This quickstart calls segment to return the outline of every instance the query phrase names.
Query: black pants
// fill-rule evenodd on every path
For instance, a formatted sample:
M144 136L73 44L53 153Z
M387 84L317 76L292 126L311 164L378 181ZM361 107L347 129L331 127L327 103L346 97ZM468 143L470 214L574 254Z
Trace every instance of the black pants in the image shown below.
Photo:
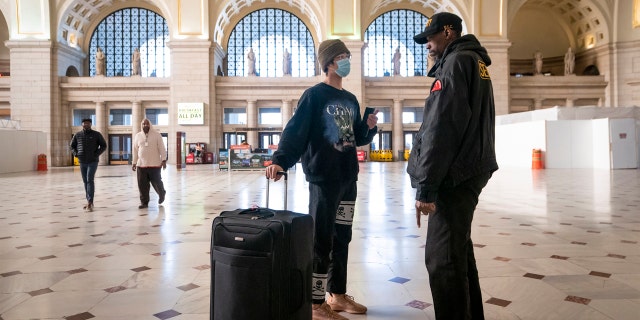
M429 214L425 255L425 261L429 276L435 311L436 319L456 320L461 319L484 319L483 310L483 304L475 258L470 234L473 217L480 193L492 174L487 173L468 180L453 188L439 190L435 214Z
M167 191L165 191L161 176L161 167L151 167L149 168L137 167L137 179L140 196L141 204L148 204L150 197L149 198L150 184L154 189L159 196L163 194Z
M309 184L310 197L309 212L313 217L315 226L314 239L313 288L313 303L322 303L325 299L325 292L341 294L346 294L348 251L350 242L352 238L352 226L357 188L357 182L326 182Z

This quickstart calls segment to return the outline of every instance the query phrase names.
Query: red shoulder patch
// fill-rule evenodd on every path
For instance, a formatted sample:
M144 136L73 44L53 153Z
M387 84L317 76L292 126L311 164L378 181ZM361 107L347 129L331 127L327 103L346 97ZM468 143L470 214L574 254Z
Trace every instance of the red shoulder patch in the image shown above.
M442 84L440 80L438 78L433 84L431 90L431 92L439 91L442 90Z

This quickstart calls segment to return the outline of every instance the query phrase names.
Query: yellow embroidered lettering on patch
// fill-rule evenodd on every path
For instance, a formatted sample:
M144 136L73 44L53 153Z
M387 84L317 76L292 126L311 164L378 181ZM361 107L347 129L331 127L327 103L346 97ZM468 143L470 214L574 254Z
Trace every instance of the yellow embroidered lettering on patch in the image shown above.
M428 19L427 24L426 22L426 27L429 27L432 21L432 19Z
M486 80L490 80L490 77L487 66L486 65L483 61L479 60L478 59L479 73L479 74L481 78Z

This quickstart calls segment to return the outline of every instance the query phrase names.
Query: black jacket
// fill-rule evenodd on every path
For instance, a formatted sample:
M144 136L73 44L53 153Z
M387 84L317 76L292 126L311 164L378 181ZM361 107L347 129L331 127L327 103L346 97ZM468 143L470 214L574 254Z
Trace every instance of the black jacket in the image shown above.
M377 132L377 127L369 129L366 121L362 121L359 104L355 96L346 90L339 90L322 82L305 91L301 97L294 115L287 124L283 132L278 148L274 153L272 158L273 162L286 170L292 166L300 159L307 181L313 182L328 181L356 181L359 168L356 153L356 146L362 146L370 143Z
M75 134L72 139L70 145L73 155L77 157L80 163L90 163L99 161L99 156L106 150L107 144L102 135L97 131L91 129L87 130L83 129Z
M473 35L466 35L457 39L450 44L429 72L429 76L435 78L425 105L423 122L416 136L408 163L407 171L410 176L412 187L417 188L416 200L427 202L434 202L440 189L453 187L468 179L483 173L493 172L498 169L495 153L495 109L492 84L487 68L492 62L486 50Z

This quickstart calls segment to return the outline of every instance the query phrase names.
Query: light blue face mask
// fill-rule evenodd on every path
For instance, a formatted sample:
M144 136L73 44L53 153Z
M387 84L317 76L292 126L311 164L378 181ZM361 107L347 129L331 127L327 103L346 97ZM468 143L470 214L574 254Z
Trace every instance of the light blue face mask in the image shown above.
M343 78L347 76L350 72L350 59L346 58L336 62L338 67L335 72L336 72L336 74Z

